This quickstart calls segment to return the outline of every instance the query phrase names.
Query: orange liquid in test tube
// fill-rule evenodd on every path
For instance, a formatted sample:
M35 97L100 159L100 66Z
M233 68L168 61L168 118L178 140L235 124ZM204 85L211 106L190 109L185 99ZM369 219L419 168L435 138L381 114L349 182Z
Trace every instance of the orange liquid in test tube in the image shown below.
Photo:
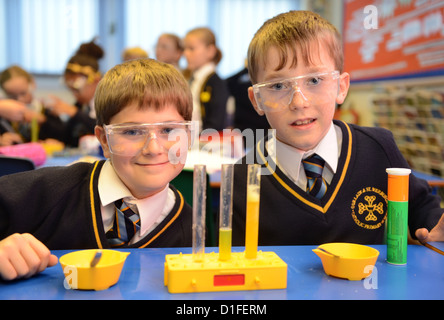
M257 255L258 239L259 217L260 197L260 165L249 165L248 168L247 201L246 208L247 206L246 221L246 230L245 253L245 257L248 259L256 259Z

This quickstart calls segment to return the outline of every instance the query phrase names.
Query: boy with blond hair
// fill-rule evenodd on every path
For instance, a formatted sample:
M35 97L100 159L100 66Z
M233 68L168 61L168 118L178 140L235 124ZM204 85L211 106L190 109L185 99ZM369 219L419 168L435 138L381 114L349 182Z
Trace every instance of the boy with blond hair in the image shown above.
M0 276L8 280L30 276L56 264L58 259L49 252L53 249L123 248L191 246L191 208L184 201L183 197L169 182L181 172L188 148L191 124L192 98L186 80L173 66L148 59L141 59L126 62L111 69L99 83L95 97L97 120L95 134L102 146L104 154L107 159L93 163L80 163L65 167L44 168L29 172L6 176L0 179L0 215L0 258Z
M380 128L366 128L333 120L336 105L343 103L349 88L349 74L343 71L343 55L340 35L334 26L317 14L306 11L292 11L277 16L265 22L255 35L249 46L248 57L249 74L253 85L248 92L250 100L258 114L266 117L275 133L258 142L253 151L255 162L263 165L262 171L259 228L259 245L283 245L316 244L329 242L382 243L384 239L384 227L387 209L387 177L386 168L393 167L407 168L408 164L399 151L390 132ZM444 241L444 222L439 198L432 195L426 182L410 175L409 232L422 241ZM246 170L251 154L247 154L242 163L235 166L233 216L233 245L243 245L245 237Z

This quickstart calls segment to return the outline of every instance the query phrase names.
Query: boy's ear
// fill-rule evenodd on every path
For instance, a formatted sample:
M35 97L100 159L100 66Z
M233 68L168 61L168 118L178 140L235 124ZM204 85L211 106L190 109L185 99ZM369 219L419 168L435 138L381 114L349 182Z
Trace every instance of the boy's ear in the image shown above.
M264 111L259 108L256 100L254 94L253 87L249 87L248 90L248 96L256 112L261 116L263 116L265 114Z
M336 103L338 104L342 104L344 101L347 95L350 84L350 77L348 73L345 72L341 74L339 80L339 87L338 94L336 98Z
M95 128L95 135L99 142L100 142L103 152L104 157L109 158L110 158L110 152L107 140L105 131L103 127L96 125Z

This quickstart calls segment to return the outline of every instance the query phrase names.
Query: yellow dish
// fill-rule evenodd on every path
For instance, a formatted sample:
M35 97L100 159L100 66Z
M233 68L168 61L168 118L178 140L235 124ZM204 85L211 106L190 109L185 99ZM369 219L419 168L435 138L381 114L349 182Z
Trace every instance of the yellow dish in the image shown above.
M86 250L76 251L63 255L59 260L65 276L64 286L70 289L95 290L104 290L117 283L119 279L124 263L129 253L112 250L101 250L102 254L101 258L95 267L90 266L92 260L98 250L94 249L90 250Z
M327 243L329 244L324 244L313 250L321 259L325 273L331 276L352 280L361 280L369 276L371 273L379 255L379 251L370 247L362 245L350 243Z

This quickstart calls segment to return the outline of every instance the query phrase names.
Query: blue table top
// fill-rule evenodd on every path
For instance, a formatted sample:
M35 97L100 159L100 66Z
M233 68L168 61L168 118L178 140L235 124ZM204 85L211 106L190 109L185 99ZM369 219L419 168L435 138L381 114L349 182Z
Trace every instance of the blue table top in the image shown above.
M122 250L131 252L126 261L118 283L105 291L86 291L66 289L63 284L64 277L60 263L29 279L10 282L0 282L0 299L64 299L68 300L75 299L89 300L102 299L124 299L187 300L191 299L200 300L275 300L298 299L376 299L381 300L390 299L444 299L444 256L422 246L412 245L408 246L408 261L406 266L397 266L386 263L386 245L377 245L373 247L381 251L375 266L378 274L372 274L371 286L369 280L351 281L332 277L325 274L320 259L311 251L316 246L293 246L259 247L264 251L273 251L288 264L288 280L286 289L271 290L170 294L164 284L164 263L166 254L191 253L191 248L140 249ZM54 255L61 256L70 251L54 251ZM218 251L218 248L206 248L206 252ZM235 247L232 251L243 251L244 247ZM444 243L434 244L443 249Z

